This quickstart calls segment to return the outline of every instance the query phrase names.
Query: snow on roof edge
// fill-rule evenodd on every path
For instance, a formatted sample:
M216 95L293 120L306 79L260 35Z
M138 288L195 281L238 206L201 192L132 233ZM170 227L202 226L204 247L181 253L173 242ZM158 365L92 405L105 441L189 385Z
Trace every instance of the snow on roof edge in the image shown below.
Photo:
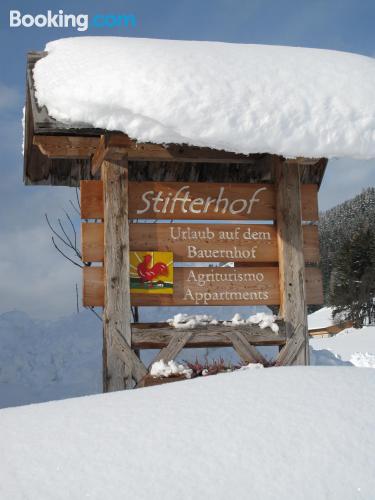
M292 47L113 37L80 37L57 40L46 45L47 56L37 62L34 71L36 94L39 104L47 107L51 116L60 121L73 124L77 122L91 123L93 127L121 131L142 142L167 143L183 143L246 154L267 153L282 155L288 158L304 157L315 158L351 157L361 159L375 158L375 106L372 89L375 82L375 60L365 56L329 50ZM316 79L310 76L315 74L320 76Z

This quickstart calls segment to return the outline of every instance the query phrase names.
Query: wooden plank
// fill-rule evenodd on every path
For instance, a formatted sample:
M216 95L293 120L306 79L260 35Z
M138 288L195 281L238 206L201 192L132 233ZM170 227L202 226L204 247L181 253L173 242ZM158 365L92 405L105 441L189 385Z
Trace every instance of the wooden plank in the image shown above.
M293 364L309 364L307 321L306 296L305 271L303 253L302 218L300 179L299 166L285 164L277 169L277 222L279 257L280 299L280 315L285 321L287 338L294 338L298 346L302 346L299 353L293 359ZM315 273L312 277L308 278L313 282L317 278ZM313 286L313 293L316 293Z
M260 262L265 263L278 261L276 226L259 224L249 225L240 224L236 225L228 224L152 224L132 223L130 227L130 251L166 251L173 252L175 262ZM104 257L104 235L102 223L82 223L82 259L86 262L102 262ZM304 251L305 262L313 263L319 262L319 245L318 228L314 225L303 225Z
M174 284L173 295L143 294L132 294L131 300L133 305L167 305L192 306L197 305L201 306L220 305L264 305L275 304L279 303L278 269L273 267L253 268L205 267L174 267Z
M212 347L229 347L233 345L232 336L235 332L240 332L247 341L254 345L283 345L285 342L285 326L282 322L278 322L279 328L279 333L275 333L269 328L262 329L257 325L248 325L232 327L221 324L217 325L210 325L197 327L193 331L193 336L189 338L184 347L189 348ZM161 349L167 346L176 332L176 329L166 324L132 324L132 347L135 349Z
M307 304L320 305L324 303L323 288L323 284L322 273L320 269L316 267L307 267L304 272L305 278L305 286L306 300Z
M84 137L88 132L85 128L77 129L77 135L66 135L69 125L60 124L59 131L63 131L65 135L48 135L38 134L35 143L45 155L51 158L67 158L71 157L84 158L90 158L94 153L93 166L93 171L99 168L104 157L97 154L102 140L103 149L121 150L121 155L126 154L129 161L163 161L205 163L234 163L241 164L251 162L253 155L246 155L204 147L176 144L167 145L148 143L139 143L129 138L126 134L118 133L104 134L100 137L96 135L101 129L92 129L91 137ZM73 149L69 148L70 143L74 145ZM317 159L312 161L316 163Z
M142 306L179 306L202 305L276 305L280 303L280 298L278 282L279 274L277 267L248 268L192 267L175 267L174 272L175 287L173 295L161 295L131 294L131 305ZM87 267L84 271L84 304L88 306L92 305L99 306L104 304L103 283L100 285L98 270L103 268ZM210 275L210 273L231 274L236 273L247 274L262 273L264 277L264 282L238 282L220 281L207 283L203 286L198 285L192 278L188 281L190 271L197 278L199 274ZM306 283L307 303L312 304L322 303L322 279L320 270L316 268L306 268ZM213 298L213 293L222 294L220 298ZM260 294L263 298L266 291L267 298L260 299ZM189 288L191 295L185 297Z
M305 262L312 263L320 263L320 252L319 233L318 226L309 224L302 227L303 237L303 250L304 258Z
M299 180L300 188L300 192L301 214L301 221L309 221L316 222L319 220L318 201L318 186L315 184L301 184ZM278 188L276 180L275 184L276 188L276 198L277 196ZM291 166L290 168L297 168L299 173L299 167L295 166ZM285 202L288 203L288 198Z
M225 183L208 183L148 182L133 182L131 186L129 201L129 217L136 219L158 219L221 220L274 220L276 215L276 189L274 184ZM318 216L317 203L317 187L313 185L304 185L302 202L303 220L317 220Z
M104 267L84 267L83 270L83 307L104 307Z
M82 219L104 219L103 187L103 181L98 181L84 180L80 182L80 194L81 216Z
M35 135L33 139L33 144L39 147L39 148L42 153L50 158L88 158L95 153L98 142L98 137L63 136L45 136Z
M82 260L85 262L104 262L104 223L81 223L81 248Z
M129 219L161 219L168 220L172 219L207 220L274 220L276 216L276 188L274 184L259 184L237 183L230 184L191 182L186 183L174 182L129 182ZM81 210L83 219L103 218L103 204L101 200L101 194L102 188L99 181L81 181ZM302 207L302 218L306 221L318 221L317 186L310 184L301 185ZM173 203L173 198L182 188L181 197L185 196L188 191L192 200L185 205L181 201ZM156 197L160 191L164 201L156 202L151 200L154 192ZM165 213L162 209L169 196L169 202L165 207ZM243 208L242 212L231 213L230 209L235 212ZM161 212L155 212L154 209L161 209ZM201 211L196 214L191 210ZM143 195L147 201L141 200ZM144 211L149 205L149 209ZM199 200L203 200L202 204Z
M185 346L194 333L193 330L186 330L180 331L176 330L172 336L167 346L165 347L158 353L150 364L151 367L153 363L163 360L167 364L170 360L174 360L176 357Z
M105 391L115 391L133 387L134 365L133 356L126 350L122 350L122 357L119 357L116 347L116 343L131 345L131 329L130 292L129 273L130 269L129 262L129 227L127 206L128 186L128 173L126 159L121 165L105 161L102 166L102 170L104 205L104 236L105 246L104 265L105 269L104 282L104 337L104 355Z

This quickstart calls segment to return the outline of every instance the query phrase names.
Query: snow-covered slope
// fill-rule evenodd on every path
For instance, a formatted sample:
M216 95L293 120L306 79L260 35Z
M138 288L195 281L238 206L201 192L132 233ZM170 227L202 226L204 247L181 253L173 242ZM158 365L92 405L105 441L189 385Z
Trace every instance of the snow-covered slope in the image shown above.
M332 307L323 307L318 310L308 315L308 328L311 329L324 328L333 325L334 321L332 317Z
M317 364L322 364L322 359L324 354L332 358L332 353L340 361L349 362L355 366L360 367L370 367L375 368L375 326L366 326L360 329L349 328L330 338L315 338L310 340L310 345L314 350L313 354L318 360Z
M111 37L76 37L49 42L46 47L48 55L37 63L34 72L37 99L40 105L46 105L50 114L56 119L73 124L80 122L96 127L123 131L136 140L161 143L185 143L222 149L242 153L272 153L290 156L375 158L375 59L359 55L327 50L292 47Z
M101 392L101 324L95 316L88 312L59 319L55 321L34 321L24 312L14 311L0 315L0 408L8 406L44 401Z
M145 389L0 410L0 498L38 500L125 499L215 499L310 500L325 499L334 500L373 499L375 489L375 371L370 369L312 367L308 368L275 368L237 372Z

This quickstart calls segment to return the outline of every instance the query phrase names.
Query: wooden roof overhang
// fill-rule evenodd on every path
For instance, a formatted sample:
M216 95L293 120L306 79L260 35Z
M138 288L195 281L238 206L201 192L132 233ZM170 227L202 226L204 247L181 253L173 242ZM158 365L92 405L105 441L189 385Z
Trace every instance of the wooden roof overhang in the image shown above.
M308 158L285 159L281 156L266 153L245 155L203 147L174 144L163 145L148 143L140 143L131 139L125 134L93 128L83 123L72 126L55 120L48 114L48 110L37 103L33 78L33 69L36 62L47 54L43 52L32 52L28 54L27 65L24 148L24 184L32 185L78 186L80 181L96 178L95 165L102 149L103 140L114 148L118 145L123 152L125 148L129 164L129 180L147 180L233 182L273 182L274 178L275 165L285 162L300 164L301 182L320 186L327 163L325 158L314 159Z

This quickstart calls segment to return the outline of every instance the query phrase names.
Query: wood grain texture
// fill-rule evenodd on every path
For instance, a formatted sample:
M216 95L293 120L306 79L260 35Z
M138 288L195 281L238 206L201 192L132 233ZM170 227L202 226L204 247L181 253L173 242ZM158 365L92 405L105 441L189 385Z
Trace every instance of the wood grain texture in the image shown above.
M263 304L276 305L280 303L279 282L279 272L277 267L247 268L207 268L191 267L187 268L175 267L174 272L175 287L173 295L157 295L131 294L131 305L144 306L172 306L205 305L242 305ZM245 273L263 272L265 277L264 283L256 284L254 288L252 283L238 283L232 283L218 282L214 284L210 283L202 287L193 283L189 288L187 283L188 274L192 270L197 274L201 273L205 274L211 270L217 270L223 273L230 273L234 271ZM87 267L84 270L84 305L89 306L104 306L103 280L103 268ZM204 304L204 295L199 297L198 303L190 300L184 300L187 288L194 294L199 293L222 292L226 291L233 294L246 291L251 292L265 290L269 292L269 297L265 300L249 299L243 300L233 295L221 300L208 300ZM320 269L308 267L306 271L306 292L308 304L322 304L322 278Z
M155 219L168 220L173 219L206 220L276 220L276 188L274 184L218 183L189 182L185 183L175 182L130 182L129 187L129 219ZM207 206L207 210L203 213L182 212L182 203L176 202L172 213L171 211L173 203L169 203L165 212L153 212L153 201L150 209L143 211L147 205L142 199L142 194L153 191L156 195L160 191L171 198L184 186L189 186L190 199L205 200L204 203L198 202L193 205L185 205L196 210L204 210L209 197L212 202ZM81 186L81 210L83 219L103 218L103 207L100 197L101 188L100 181L82 181ZM318 221L317 186L313 184L306 184L301 186L302 220L307 221ZM244 212L235 214L229 212L228 207L236 200L247 200L249 204ZM255 198L260 200L253 202L250 215L247 213L251 199L258 189L263 189ZM213 200L217 199L222 187L226 188L222 194L222 201L216 206ZM238 211L241 207L243 202L236 202L233 206L233 210ZM164 205L161 201L155 208L163 210ZM152 195L150 194L147 199L151 201ZM221 211L226 208L225 214ZM214 211L218 206L218 212ZM88 187L89 182L93 185Z
M287 340L286 344L284 345L276 359L276 366L285 366L295 364L297 364L296 361L301 355L300 353L304 346L305 342L304 336L302 334L303 332L302 325L298 326L293 336Z
M98 142L98 137L63 136L43 135L36 135L33 139L33 144L39 147L39 148L42 153L50 158L88 158L95 153Z
M83 282L82 299L84 307L104 307L104 267L83 267Z
M104 223L81 223L81 248L82 260L85 262L104 262Z
M155 357L150 364L151 367L153 363L163 360L166 364L170 361L175 359L176 357L185 346L186 344L194 334L193 330L180 330L182 331L177 331L172 335L170 340L167 346L161 349L159 353Z
M261 353L253 346L249 342L245 336L239 331L235 331L231 336L233 347L242 360L246 363L259 363L265 366L268 364L267 361Z
M103 181L98 181L84 180L80 182L80 194L81 216L82 219L104 219L104 211L103 188Z
M277 262L279 257L278 252L276 226L257 224L252 225L228 224L153 224L132 223L130 227L130 251L169 251L174 253L174 262L249 262L249 257L254 255L253 262ZM85 262L103 262L104 256L104 232L102 223L82 223L82 257ZM320 261L318 229L316 225L304 225L303 229L304 251L305 262L316 263ZM237 240L220 239L220 233L238 234ZM245 234L252 234L258 232L259 239L245 239L241 236ZM175 236L187 232L188 230L190 237L186 239L176 239ZM205 236L197 241L192 235L198 233ZM263 238L262 234L270 237Z
M240 332L245 339L250 343L254 345L284 345L286 340L285 333L285 326L282 322L278 322L279 327L279 331L276 335L270 328L261 329L258 325L249 325L232 327L224 325L225 324L201 326L187 332L194 332L183 347L187 348L212 347L229 347L233 345L232 337L235 332ZM167 324L132 324L132 347L135 349L161 349L167 346L173 337L179 331Z
M132 376L137 384L148 372L147 368L128 344L121 335L116 335L113 340L113 347L116 351L116 355L121 359L125 368L128 374L128 378L129 380ZM131 372L130 374L129 367L131 367Z
M307 317L306 299L310 302L307 290L307 283L305 279L305 270L303 252L302 217L300 179L299 166L285 164L278 169L277 176L277 223L279 258L280 298L280 315L285 321L287 338L294 338L297 344L302 346L298 355L293 358L293 364L309 365ZM311 280L317 279L315 275Z
M133 355L125 349L121 350L122 356L118 356L118 345L125 344L131 347L131 322L129 278L129 227L127 206L128 188L128 180L127 163L125 159L122 165L104 161L102 167L104 210L104 239L105 245L104 266L105 270L104 279L104 325L105 357L103 365L105 376L105 391L115 391L133 387L134 367Z

